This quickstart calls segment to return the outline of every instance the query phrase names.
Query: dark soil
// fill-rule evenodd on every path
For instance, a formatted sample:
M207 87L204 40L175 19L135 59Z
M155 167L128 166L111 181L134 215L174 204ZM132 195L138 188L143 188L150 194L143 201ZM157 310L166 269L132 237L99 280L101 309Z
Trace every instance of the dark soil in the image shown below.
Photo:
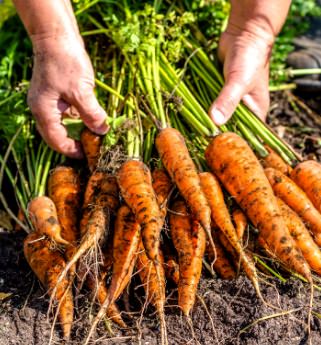
M169 344L177 345L186 344L257 345L288 345L300 345L307 344L307 321L310 293L309 286L296 279L289 278L285 283L262 275L261 287L264 299L282 310L272 309L258 300L250 282L243 275L233 281L225 281L218 279L203 278L199 290L199 298L193 311L192 317L193 331L186 320L174 305L177 303L175 291L169 295L166 311ZM3 300L0 294L0 345L39 345L48 344L52 326L47 320L48 298L29 268L23 256L22 249L23 233L14 233L0 232L0 292L12 294ZM272 98L272 108L269 122L281 136L289 142L305 156L321 159L321 131L318 104L312 101L310 105L316 107L312 113L303 105L289 102L290 94L275 94ZM114 334L108 333L102 324L96 336L96 344L138 344L149 345L160 344L159 327L156 316L150 307L140 319L138 290L133 290L130 296L137 295L128 300L120 302L123 309L126 304L133 313L132 318L127 318L130 328L123 331L112 325ZM83 303L84 299L80 298L79 303L82 307L77 309L71 344L81 344L88 329L90 310L88 303ZM311 344L321 344L321 320L315 313L321 314L321 292L315 289L311 327ZM63 344L57 325L53 333L53 344Z

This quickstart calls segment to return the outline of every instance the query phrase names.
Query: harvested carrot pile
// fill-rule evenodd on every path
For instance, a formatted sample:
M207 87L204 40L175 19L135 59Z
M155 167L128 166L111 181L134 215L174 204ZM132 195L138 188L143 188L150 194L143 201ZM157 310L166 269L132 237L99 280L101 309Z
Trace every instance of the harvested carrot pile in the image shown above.
M183 4L173 6L168 14L162 6L141 5L124 2L122 10L112 3L106 14L97 1L93 1L78 9L85 36L102 35L111 48L106 53L111 62L107 64L104 56L96 56L97 78L97 97L107 107L109 131L104 137L91 132L79 119L67 118L63 120L69 135L81 143L85 157L81 164L66 160L41 142L36 156L30 149L34 143L35 123L31 119L25 120L4 157L0 156L3 172L14 187L17 179L4 167L11 155L15 161L14 140L27 133L25 166L19 167L17 199L20 213L15 218L18 226L29 233L24 241L24 256L47 293L53 328L59 323L62 337L67 341L73 336L76 311L80 303L87 303L89 326L82 338L85 345L97 338L97 328L103 325L111 336L116 327L129 330L140 325L146 309L153 310L159 326L161 345L170 343L166 323L167 307L173 304L194 335L192 316L195 303L204 303L198 293L198 288L206 276L232 280L243 274L248 278L262 303L278 313L282 313L276 300L266 300L262 294L262 286L268 277L282 278L292 276L305 282L312 292L306 310L307 336L309 336L313 303L314 285L320 281L321 269L321 165L315 161L305 161L243 105L239 105L232 119L220 128L214 125L206 113L210 103L220 92L223 82L216 60L202 40L194 19L183 13L186 9ZM143 310L131 310L130 299L140 300ZM180 21L180 29L176 33L171 30L175 21ZM97 53L97 48L89 44L91 50Z

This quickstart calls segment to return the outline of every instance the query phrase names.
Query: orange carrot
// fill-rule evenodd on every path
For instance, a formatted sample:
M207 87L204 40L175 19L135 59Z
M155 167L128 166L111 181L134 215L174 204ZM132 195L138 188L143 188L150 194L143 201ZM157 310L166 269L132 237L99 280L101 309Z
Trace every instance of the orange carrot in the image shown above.
M260 292L256 268L252 260L245 252L238 237L230 216L229 211L225 203L223 192L217 179L213 174L207 172L199 174L202 188L206 196L210 206L213 223L217 225L234 250L231 250L232 252L236 251L236 257L240 258L244 271L252 282L258 294L260 294ZM224 246L228 249L228 244Z
M160 235L163 224L163 219L157 200L155 193L152 187L151 175L149 169L143 162L136 160L129 160L122 165L117 175L117 179L123 198L132 211L135 216L136 220L141 226L142 238L146 253L153 262L157 262L160 242Z
M172 281L177 285L178 285L179 281L179 266L175 258L173 257L171 257L167 259L164 264L164 269L166 278Z
M215 238L215 249L216 253L214 253L213 248L209 245L207 245L206 249L206 253L208 258L210 262L214 262L213 266L214 270L221 278L226 279L233 279L236 277L236 273L227 256L226 252L218 238L218 236L214 234L212 234L213 238Z
M62 230L58 220L57 213L55 205L51 199L45 196L39 196L30 201L28 205L28 211L31 222L33 226L37 232L47 236L59 244L67 245L70 243L62 238L61 234Z
M261 237L263 237L272 251L276 253L286 265L289 268L303 275L307 280L311 282L311 271L306 261L298 249L285 224L283 218L280 213L276 198L270 185L258 160L251 149L245 141L235 133L226 132L214 138L208 147L205 154L207 163L210 168L219 178L224 186L230 194L240 206L247 216L258 229Z
M62 229L61 236L71 244L65 250L67 260L69 260L73 254L79 237L78 222L78 214L80 206L80 183L79 176L74 169L70 167L60 166L51 171L48 181L48 194L56 206L58 219Z
M17 214L17 218L21 223L25 223L26 220L24 210L23 211L22 207L19 207L18 213ZM17 222L16 222L14 226L14 230L17 231L21 231L23 229L21 225Z
M312 269L314 271L320 275L321 273L321 252L319 248L311 236L309 232L302 221L299 216L280 199L278 199L278 203L286 224L291 234L306 260Z
M100 149L102 142L102 136L100 136L92 132L87 128L86 128L82 131L81 136L81 141L84 152L87 159L88 165L90 172L93 172L97 167L98 162L100 153Z
M316 243L321 247L321 215L318 211L314 206L308 197L291 179L284 175L280 172L271 168L266 168L265 173L269 180L276 195L281 199L289 206L303 219L305 223L312 232Z
M72 262L76 263L82 255L86 253L90 248L96 244L98 244L102 247L108 236L111 214L115 213L119 203L119 190L115 177L103 172L95 171L92 175L87 184L87 185L84 197L83 214L80 224L81 234L81 241L79 247L70 260L67 265L68 267ZM86 269L84 269L83 265L80 265L80 269L78 274L82 279L86 273Z
M169 195L172 189L172 184L170 179L165 170L161 169L155 169L152 173L152 178L153 182L152 185L155 192L160 209L164 218L166 217L167 211L167 204Z
M202 270L202 260L204 255L206 244L206 236L204 230L197 221L193 221L191 217L188 213L186 205L183 201L177 201L172 207L174 212L170 214L170 230L172 239L175 247L178 253L179 263L178 303L184 314L188 316L195 302L196 293Z
M136 263L138 272L146 294L146 298L147 302L152 304L155 308L159 316L161 325L162 344L167 343L166 338L167 340L166 330L166 326L164 314L165 296L165 282L164 261L163 256L161 251L159 251L159 263L155 265L153 261L149 259L143 245L141 240L139 247L139 252Z
M24 253L28 263L40 281L46 288L49 295L50 295L55 287L56 291L55 298L58 303L59 312L58 313L65 340L69 338L73 321L73 297L68 278L65 278L58 284L58 277L65 267L65 262L63 257L58 250L51 249L51 244L49 240L43 239L41 234L33 232L26 237L24 241Z
M103 304L107 298L108 294L108 291L105 284L105 278L106 274L102 274L97 278L98 277L95 278L91 273L87 275L87 279L86 282L89 288L97 299L100 305L104 305ZM115 303L111 303L107 309L106 314L106 316L121 327L126 328L127 326L123 320L121 316L120 312L116 304Z
M318 211L321 212L321 166L317 161L308 160L297 165L291 174L291 178L295 181L297 185L301 187L308 196Z
M140 227L131 211L127 205L124 205L119 208L115 223L113 245L113 271L111 283L109 289L109 295L110 301L116 300L121 294L129 282L130 281L135 264L137 256L138 247L140 242Z
M176 129L170 128L165 128L157 135L155 143L160 157L164 166L190 208L193 215L200 223L206 232L212 246L214 247L214 243L211 234L211 211L206 198L202 190L199 177L195 166L189 154L183 136Z
M264 147L266 148L269 153L268 155L260 160L264 168L273 168L279 171L288 176L290 175L292 170L291 166L286 163L275 151L265 144Z
M237 236L239 240L242 240L243 237L246 229L248 225L248 222L246 217L244 213L239 209L235 209L232 214L234 223Z

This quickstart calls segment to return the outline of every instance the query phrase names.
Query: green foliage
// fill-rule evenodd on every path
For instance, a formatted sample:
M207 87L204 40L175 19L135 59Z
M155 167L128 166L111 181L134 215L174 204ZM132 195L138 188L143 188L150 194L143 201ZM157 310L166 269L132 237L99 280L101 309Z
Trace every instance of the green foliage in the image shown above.
M24 122L28 123L31 117L26 104L26 97L28 84L25 80L29 78L31 74L31 58L32 52L31 45L22 24L17 16L12 16L4 22L0 34L0 121L1 125L0 129L1 147L6 147L17 130ZM17 153L22 155L27 141L32 137L29 127L25 126L15 143L14 147ZM1 149L0 154L4 154Z
M277 38L274 46L271 61L271 77L270 84L277 85L287 81L287 76L283 73L286 68L286 60L289 53L294 50L293 40L297 37L305 33L309 28L309 22L312 17L321 17L321 7L318 5L316 0L293 0L287 20L281 32Z
M1 0L0 3L0 14L1 12L0 21L0 29L5 21L9 18L15 14L15 10L13 4L11 0Z
M194 14L196 18L198 26L206 38L213 43L213 48L216 47L219 40L221 34L224 30L226 26L230 11L230 2L227 0L194 0L190 1L188 0L184 0L184 4L186 8Z

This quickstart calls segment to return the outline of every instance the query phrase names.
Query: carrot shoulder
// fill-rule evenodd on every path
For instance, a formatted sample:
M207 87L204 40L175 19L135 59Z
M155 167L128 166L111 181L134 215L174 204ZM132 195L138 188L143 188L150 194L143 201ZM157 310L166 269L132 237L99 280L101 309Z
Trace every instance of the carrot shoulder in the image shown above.
M311 274L309 266L299 251L286 226L283 218L280 213L276 198L260 164L254 153L245 141L235 133L228 132L215 137L209 145L205 154L207 163L212 170L219 178L223 185L240 206L247 216L258 229L261 237L265 239L271 251L277 253L283 262L291 269L301 274L311 282Z
M321 215L315 207L308 197L301 188L296 185L292 180L280 172L276 170L271 168L266 168L265 173L269 180L276 195L281 199L297 213L301 217L312 232L315 240L318 245L321 246Z

